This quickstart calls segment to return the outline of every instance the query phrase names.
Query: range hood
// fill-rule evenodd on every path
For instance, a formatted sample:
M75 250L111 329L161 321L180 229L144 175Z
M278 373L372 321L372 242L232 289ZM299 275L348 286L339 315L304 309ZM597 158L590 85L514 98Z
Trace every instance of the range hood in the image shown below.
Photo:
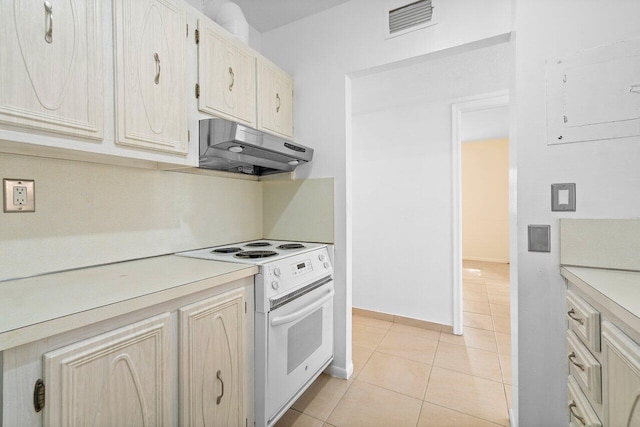
M228 120L217 118L200 120L199 138L200 146L199 168L201 168L243 173L255 175L262 175L287 171L292 171L300 164L311 161L313 154L313 149L301 145Z

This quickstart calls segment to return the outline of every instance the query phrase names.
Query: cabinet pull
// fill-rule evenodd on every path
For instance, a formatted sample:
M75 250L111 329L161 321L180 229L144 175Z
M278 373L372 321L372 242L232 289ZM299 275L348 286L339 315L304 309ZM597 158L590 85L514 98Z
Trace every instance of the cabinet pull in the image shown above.
M576 403L573 401L571 401L569 405L569 409L571 414L576 419L583 425L586 425L585 419L582 416L578 415L574 409L577 407Z
M217 373L217 378L220 382L222 387L220 396L217 397L216 403L219 405L224 395L224 382L221 376L221 370L218 370Z
M575 311L572 307L567 313L568 316L572 319L577 322L581 325L584 325L584 319L575 316Z
M154 58L156 66L156 75L154 79L154 82L157 86L159 83L160 79L161 67L160 62L159 55L156 51L156 53L154 53Z
M48 1L44 1L45 15L45 41L50 44L52 41L53 23L53 19L52 4Z
M231 82L228 88L229 91L232 91L235 81L235 76L232 67L229 67L229 73L231 77Z
M280 93L276 93L276 99L277 103L276 108L276 112L279 112L281 104L281 100L279 94Z
M571 352L568 356L568 360L575 366L584 372L585 370L585 369L584 365L575 361L576 356L575 352Z

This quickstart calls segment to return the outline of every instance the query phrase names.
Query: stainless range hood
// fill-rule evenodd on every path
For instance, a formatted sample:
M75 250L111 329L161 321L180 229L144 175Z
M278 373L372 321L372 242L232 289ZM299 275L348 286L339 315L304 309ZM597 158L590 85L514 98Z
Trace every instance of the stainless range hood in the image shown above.
M225 119L213 118L200 121L200 151L199 168L220 170L257 175L261 175L286 171L292 171L300 164L311 161L313 154L313 149L298 144Z

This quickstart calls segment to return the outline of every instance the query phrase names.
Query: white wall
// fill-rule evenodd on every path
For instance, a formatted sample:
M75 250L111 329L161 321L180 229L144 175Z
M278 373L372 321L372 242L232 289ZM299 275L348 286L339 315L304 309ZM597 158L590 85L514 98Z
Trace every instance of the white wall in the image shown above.
M383 35L383 7L388 3L384 0L353 0L342 5L262 34L262 53L293 75L295 82L295 98L294 115L296 139L316 149L314 161L298 169L298 177L335 177L336 189L335 218L336 246L335 271L337 292L335 302L335 317L336 333L334 367L345 375L351 366L351 329L349 313L351 309L350 236L351 213L350 162L351 157L350 138L350 74L360 71L507 34L511 29L511 4L509 0L488 0L481 2L471 0L443 1L439 3L439 24L385 41Z
M519 323L518 372L519 384L514 384L514 390L519 390L519 427L567 425L566 385L567 369L564 339L566 326L564 311L565 286L559 274L559 218L637 218L640 212L640 167L640 138L546 146L545 59L551 58L629 38L640 38L640 1L612 0L605 3L591 0L538 1L516 0L516 78L514 90L516 104L518 197L518 319ZM550 213L550 183L576 182L577 186L577 211L573 213ZM551 224L551 253L527 253L527 224Z
M451 104L454 99L507 89L509 68L508 44L501 44L419 63L358 78L352 79L353 137L352 142L353 218L353 306L360 308L445 324L452 325L453 250L452 245L452 163Z
M462 243L463 259L468 260L505 263L509 262L509 139L490 139L480 141L466 142L462 143L461 156Z
M508 106L471 111L462 112L462 126L460 132L460 137L463 142L468 141L477 141L493 139L509 138L509 129L510 119Z

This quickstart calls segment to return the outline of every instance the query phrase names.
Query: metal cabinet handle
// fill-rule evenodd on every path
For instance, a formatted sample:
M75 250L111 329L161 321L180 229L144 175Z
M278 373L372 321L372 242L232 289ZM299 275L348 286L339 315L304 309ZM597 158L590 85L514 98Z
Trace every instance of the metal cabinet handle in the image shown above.
M584 319L575 316L575 311L572 307L567 313L568 316L572 319L577 322L581 325L584 325Z
M568 360L575 366L584 372L585 370L585 368L583 364L579 363L574 360L577 356L576 356L575 352L571 352L568 356Z
M221 376L221 370L218 370L217 373L217 378L220 382L222 387L221 389L221 393L217 398L216 403L219 405L224 395L224 382Z
M281 105L281 99L278 92L277 94L276 92L276 97L277 103L276 108L276 112L279 112Z
M229 67L229 73L231 77L231 83L228 88L229 91L232 91L235 81L235 76L232 67Z
M52 40L53 30L53 19L52 4L48 1L44 1L45 15L45 36L44 38L47 43L52 43L53 39Z
M582 416L578 415L574 409L577 407L576 403L573 401L571 401L569 405L569 410L572 416L579 421L582 425L586 425L585 419Z
M161 68L159 55L156 51L156 53L154 53L154 58L156 66L156 74L154 79L154 83L157 85L159 84L160 80Z
M276 317L270 321L272 327L278 326L296 321L300 319L313 311L323 305L332 298L335 294L335 290L330 288L323 297L309 305L299 310L287 315Z

